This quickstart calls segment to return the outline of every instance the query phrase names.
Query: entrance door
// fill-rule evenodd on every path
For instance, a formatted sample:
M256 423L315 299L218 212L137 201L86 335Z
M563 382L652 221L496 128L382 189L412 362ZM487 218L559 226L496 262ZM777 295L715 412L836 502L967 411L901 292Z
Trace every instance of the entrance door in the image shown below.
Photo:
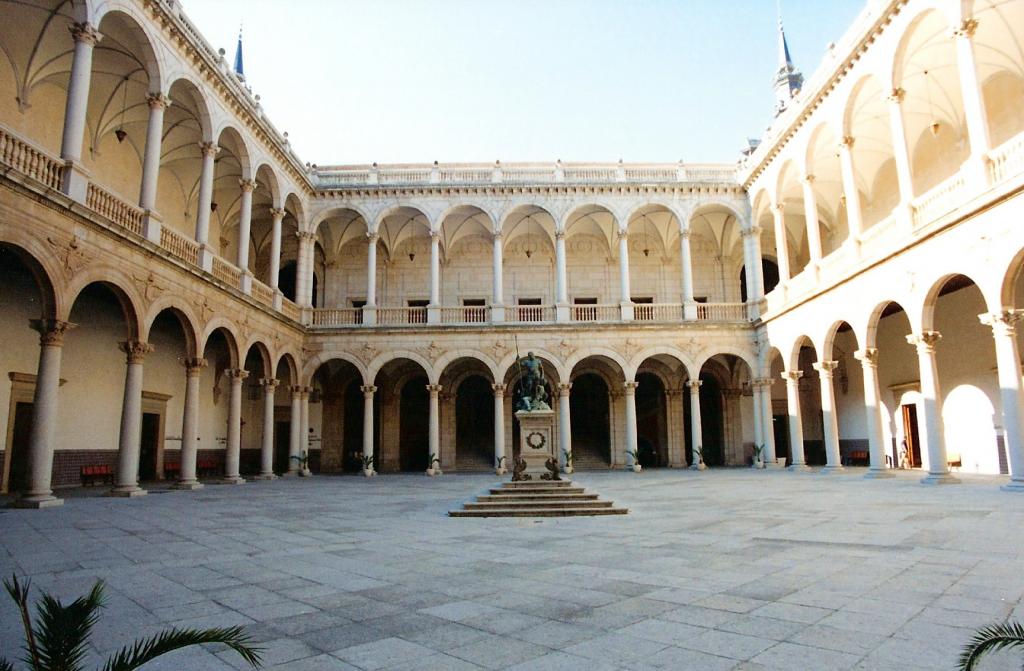
M426 377L416 377L405 384L401 390L399 429L399 467L401 471L412 472L422 472L428 468L429 394L426 388L428 381Z
M275 424L274 453L274 469L275 473L287 473L289 466L290 430L291 421L283 421L277 420Z
M29 484L29 464L30 438L32 427L32 416L33 404L29 402L17 402L15 406L15 414L11 447L10 470L7 485L7 492L14 492L27 491Z
M481 376L473 376L466 379L459 385L456 395L456 465L458 470L486 470L492 466L494 459L494 427L493 394L490 383Z
M160 433L160 415L156 413L143 413L142 419L139 470L139 479L151 481L157 479L157 462L159 442L161 438Z
M790 453L789 424L788 419L788 415L773 415L772 425L776 448L776 457L779 458L783 457L787 458L789 465L792 465L792 459Z
M903 417L907 459L906 467L911 468L917 468L921 466L921 460L920 443L917 418L916 405L901 405Z

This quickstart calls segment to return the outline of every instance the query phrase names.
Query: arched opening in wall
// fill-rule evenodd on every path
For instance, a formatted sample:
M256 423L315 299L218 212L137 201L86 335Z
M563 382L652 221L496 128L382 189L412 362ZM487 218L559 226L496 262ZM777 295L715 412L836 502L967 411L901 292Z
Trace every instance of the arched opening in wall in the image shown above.
M607 384L601 376L594 373L583 373L573 379L570 394L570 405L574 469L607 468L611 463L610 394Z
M397 358L386 363L376 375L374 385L378 388L374 400L379 405L380 421L380 449L377 470L384 472L423 472L428 468L429 454L429 394L427 387L429 380L425 369L418 362L405 358Z
M239 467L241 475L258 475L261 470L261 454L264 426L264 396L266 388L261 381L269 377L270 357L265 344L257 342L250 346L243 360L243 368L249 375L243 380L242 407L242 415L240 435L240 456ZM319 463L314 463L314 454L310 454L309 466L311 470L319 470Z
M504 297L506 305L515 306L505 318L510 321L540 321L543 315L536 305L552 305L555 301L555 220L545 209L532 205L527 205L516 208L505 217L502 227ZM584 215L589 206L584 206L577 215L582 217L579 230L593 232L594 227L601 228L600 223L583 223L596 217L600 221L605 221L604 207ZM568 288L571 301L574 289L569 278L570 284ZM567 278L574 273L567 270ZM567 265L571 262L567 256Z
M924 421L923 413L919 413L920 393L920 379L916 353L912 345L908 345L907 336L911 335L911 325L906 313L901 305L893 301L886 301L876 306L869 322L867 346L876 348L878 352L878 374L883 420L883 448L891 465L897 468L920 468L922 464L922 449L920 428Z
M171 84L168 97L174 102L164 110L160 165L156 208L160 213L163 226L189 239L195 237L199 185L202 169L203 155L201 146L211 132L208 108L204 96L192 82L185 79L180 79Z
M710 203L695 210L689 221L691 257L695 299L699 302L739 302L741 287L735 279L744 263L744 259L739 220L731 209L719 203Z
M810 249L806 209L802 182L803 176L799 175L796 163L792 160L786 162L780 173L778 180L778 199L776 207L781 209L783 220L783 228L786 234L789 247L790 269L793 276L800 274L810 262Z
M821 385L819 379L819 372L814 366L819 360L817 351L810 339L805 336L798 341L796 353L794 353L795 365L794 369L802 373L799 383L799 398L805 463L810 466L825 466L827 461L822 406Z
M299 239L298 235L301 212L300 204L294 194L289 194L285 200L284 213L281 225L281 238L279 264L279 288L286 299L298 303L299 299L298 293L301 283L297 275L299 251ZM281 283L290 282L290 291L286 292ZM269 267L270 259L270 244L267 248L267 262ZM291 271L284 270L291 265Z
M281 198L277 178L272 168L267 164L261 164L254 175L256 184L253 192L248 261L248 268L257 280L266 285L270 285L270 254L273 236L273 215L272 210L280 206Z
M137 202L140 186L149 115L148 92L160 89L156 58L148 38L132 17L115 10L104 15L97 29L103 37L93 49L92 64L83 153L84 166L104 189L131 203Z
M359 377L349 382L344 394L343 450L344 457L342 467L344 472L360 473L363 467L362 458L362 449L364 429L364 396L362 390L362 381ZM379 465L380 453L379 430L379 414L375 403L374 424L374 463Z
M860 348L856 334L848 322L844 321L835 325L830 331L823 349L826 361L831 361L832 391L840 461L841 466L869 466L868 428L866 419L863 375L861 366L854 353ZM823 414L823 421L828 421L828 417Z
M649 373L637 374L636 405L638 436L638 461L643 468L661 467L668 465L668 420L667 403L664 386L659 376Z
M291 388L298 384L298 372L296 364L290 355L286 354L279 359L275 371L275 377L279 382L279 386L275 395L274 412L273 471L278 474L288 472L290 464L290 449L292 420L291 407Z
M649 204L641 207L629 216L627 226L630 269L630 282L631 296L635 303L652 303L669 304L682 302L679 233L679 222L674 213L663 205ZM647 318L643 308L635 314L635 319ZM674 240L675 244L670 246L670 240Z
M737 466L751 463L753 452L753 434L752 430L753 402L751 392L751 370L746 361L733 354L716 354L706 361L702 367L699 376L701 384L699 393L701 418L703 461L707 466Z
M74 42L69 33L73 23L81 21L82 17L76 17L72 3L54 1L47 3L4 2L4 20L0 25L0 42L4 47L0 52L0 116L10 128L40 146L50 155L56 157L60 155L65 106Z
M447 306L472 306L480 309L467 309L462 312L462 321L484 321L486 317L485 310L481 306L491 303L493 233L495 225L490 216L481 209L470 205L460 205L447 212L440 222L441 247L444 251L445 266L440 293L441 304ZM400 257L397 262L404 263Z
M981 86L992 147L997 147L1014 137L1024 129L1024 54L1021 49L1024 44L1024 4L1015 0L976 0L974 14L977 24L972 40L977 70L977 77Z
M142 430L141 434L139 480L175 480L179 478L181 466L181 444L186 376L183 361L195 357L196 336L192 323L181 309L173 307L159 311L149 327L148 342L154 349L145 359Z
M0 385L0 407L7 407L7 420L3 452L0 456L0 493L19 492L28 490L30 442L35 384L40 349L38 333L29 328L30 320L53 317L53 291L43 267L23 249L0 243L0 313L4 316L0 331L4 346L0 351L0 364L10 378L10 387Z
M826 256L839 248L849 236L848 214L839 155L840 139L829 125L823 123L815 129L810 138L806 154L807 166L807 176L810 176L809 186L815 202L822 256Z
M243 179L250 179L252 174L248 149L238 131L230 127L222 130L216 142L219 149L215 162L213 189L211 204L209 239L216 253L232 264L237 263L239 246L243 244L248 245L250 240L240 241L241 183Z
M207 338L203 353L207 363L200 376L199 423L199 447L197 455L197 472L200 477L218 477L224 475L227 441L231 388L231 379L226 372L237 367L239 359L238 347L233 335L225 327L218 327Z
M853 139L853 144L849 147L862 217L863 228L867 230L890 215L893 208L901 201L891 133L891 114L888 101L877 78L868 76L858 82L847 103L844 120L846 136ZM914 194L907 194L909 200Z
M320 365L313 377L313 393L310 400L310 427L319 426L320 443L318 451L311 443L310 462L316 461L320 471L327 473L356 472L361 470L363 415L362 375L352 363L339 359L332 359Z
M788 466L793 464L790 440L788 405L786 382L783 375L785 368L784 359L777 348L771 347L767 357L769 376L772 385L768 388L769 398L769 412L771 419L771 430L775 445L776 459L785 458Z
M414 207L402 206L393 209L383 218L379 226L380 243L385 251L384 258L377 258L378 276L384 280L378 283L377 305L391 307L422 308L406 314L405 323L420 323L426 320L426 306L430 299L431 283L431 251L430 222L426 214Z
M54 439L53 484L57 486L79 483L79 466L84 465L107 465L116 473L126 370L125 354L119 347L121 342L138 337L138 319L131 302L121 287L109 282L94 282L82 289L75 298L68 320L78 326L66 337L61 360L61 377L68 381L61 388L60 416Z
M279 282L278 286L284 297L294 302L296 301L297 266L297 261L289 261L281 266L279 276Z
M773 290L779 283L779 271L777 263L773 260L768 258L762 258L761 265L764 284L764 290L766 294ZM745 303L748 299L746 279L746 269L744 265L739 271L740 293L740 301Z
M905 91L901 108L909 152L915 194L923 194L957 172L970 153L970 144L965 121L955 41L949 37L950 27L943 13L937 10L929 10L918 16L902 38L894 67L894 86Z
M456 436L457 466L458 470L487 470L493 467L494 457L494 428L493 393L490 381L478 375L472 375L461 382L456 392Z
M367 299L367 274L368 252L367 240L368 226L362 214L350 209L338 209L328 213L319 224L316 230L318 245L323 249L324 273L322 306L332 308L350 308L363 305ZM382 278L383 264L377 263L378 288L383 286Z
M952 469L972 473L1005 474L1009 472L1004 437L1002 415L994 410L1001 407L1001 401L992 329L977 318L988 311L981 289L966 275L954 275L943 280L932 289L925 304L925 329L938 331L942 338L935 346L937 376L942 402L942 412L947 459Z
M518 362L513 362L506 370L502 378L505 386L504 399L505 435L506 439L505 450L505 455L507 459L507 467L511 468L520 453L520 427L519 422L515 415L515 402L522 392L522 368ZM550 360L541 355L534 355L540 360L542 369L546 380L544 387L547 395L547 402L554 411L558 412L560 399L557 394L558 387L561 382L558 372ZM558 436L558 426L557 421L554 428L556 439ZM531 352L527 350L526 357Z

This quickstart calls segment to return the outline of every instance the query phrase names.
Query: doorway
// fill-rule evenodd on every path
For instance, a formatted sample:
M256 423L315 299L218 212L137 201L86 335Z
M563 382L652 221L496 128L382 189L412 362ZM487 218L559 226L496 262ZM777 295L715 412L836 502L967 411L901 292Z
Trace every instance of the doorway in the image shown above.
M494 459L494 427L493 394L490 382L481 376L475 375L467 378L459 385L456 395L456 462L458 470L486 470L492 466Z
M142 416L141 435L138 477L140 481L150 481L157 480L159 476L157 468L159 448L159 442L161 438L161 416L157 413L144 412Z
M29 484L29 466L30 438L33 424L32 420L33 402L15 402L14 407L14 417L8 443L10 451L10 455L5 480L4 493L27 491Z
M916 405L901 405L904 430L904 439L905 447L896 456L898 465L907 468L918 468L922 466Z
M274 455L273 464L274 472L279 474L286 473L289 467L290 433L290 428L291 424L290 420L275 420L274 447Z
M426 387L429 382L426 377L416 376L403 385L400 396L399 439L399 470L406 472L422 472L428 468L429 394Z

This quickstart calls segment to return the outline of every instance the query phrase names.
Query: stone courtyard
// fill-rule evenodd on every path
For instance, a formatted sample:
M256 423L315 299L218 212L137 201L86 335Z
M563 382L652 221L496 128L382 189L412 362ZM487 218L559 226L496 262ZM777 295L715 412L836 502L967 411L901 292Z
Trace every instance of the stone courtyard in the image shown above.
M40 511L0 510L0 573L31 576L36 597L41 587L65 598L79 596L99 577L108 583L108 604L93 639L97 660L128 640L170 626L243 626L264 649L266 668L297 670L368 669L707 669L950 669L973 628L1011 616L1022 617L1024 499L996 488L997 478L965 476L960 487L929 488L917 484L920 473L900 473L893 480L865 481L859 468L835 476L737 470L704 471L592 472L576 474L574 481L631 510L629 516L561 519L451 519L445 515L498 481L490 475L331 477L208 487L194 493L154 491L138 500L109 499L79 489L62 508ZM192 649L168 656L146 669L241 669L241 659L219 648ZM20 620L5 594L0 605L0 650L10 658L20 649ZM1018 669L1017 656L991 656L985 669Z

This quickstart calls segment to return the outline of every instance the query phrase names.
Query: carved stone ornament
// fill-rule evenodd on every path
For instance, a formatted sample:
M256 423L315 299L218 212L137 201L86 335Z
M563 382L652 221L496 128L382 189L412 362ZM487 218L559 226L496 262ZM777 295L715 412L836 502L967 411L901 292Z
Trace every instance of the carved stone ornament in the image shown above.
M368 341L363 344L362 347L357 348L354 354L359 360L368 365L378 354L378 350Z
M47 236L47 241L54 250L54 254L59 260L68 277L74 275L91 261L91 256L83 250L77 238L72 236L67 237Z
M431 363L435 363L444 352L445 351L436 341L432 341L426 346L418 349Z
M695 357L701 350L701 343L696 337L692 336L678 342L678 346L680 350L691 357Z
M158 283L157 278L154 272L151 271L147 274L132 274L139 292L147 302L151 302L163 294L167 288Z
M557 349L563 361L568 359L578 349L566 339L562 339L555 345L554 349Z
M493 345L490 348L493 353L495 361L500 361L504 356L508 349L507 345L504 341L499 339L495 341Z
M627 338L623 344L622 348L625 354L627 359L632 359L632 357L642 349L642 345L632 338Z

